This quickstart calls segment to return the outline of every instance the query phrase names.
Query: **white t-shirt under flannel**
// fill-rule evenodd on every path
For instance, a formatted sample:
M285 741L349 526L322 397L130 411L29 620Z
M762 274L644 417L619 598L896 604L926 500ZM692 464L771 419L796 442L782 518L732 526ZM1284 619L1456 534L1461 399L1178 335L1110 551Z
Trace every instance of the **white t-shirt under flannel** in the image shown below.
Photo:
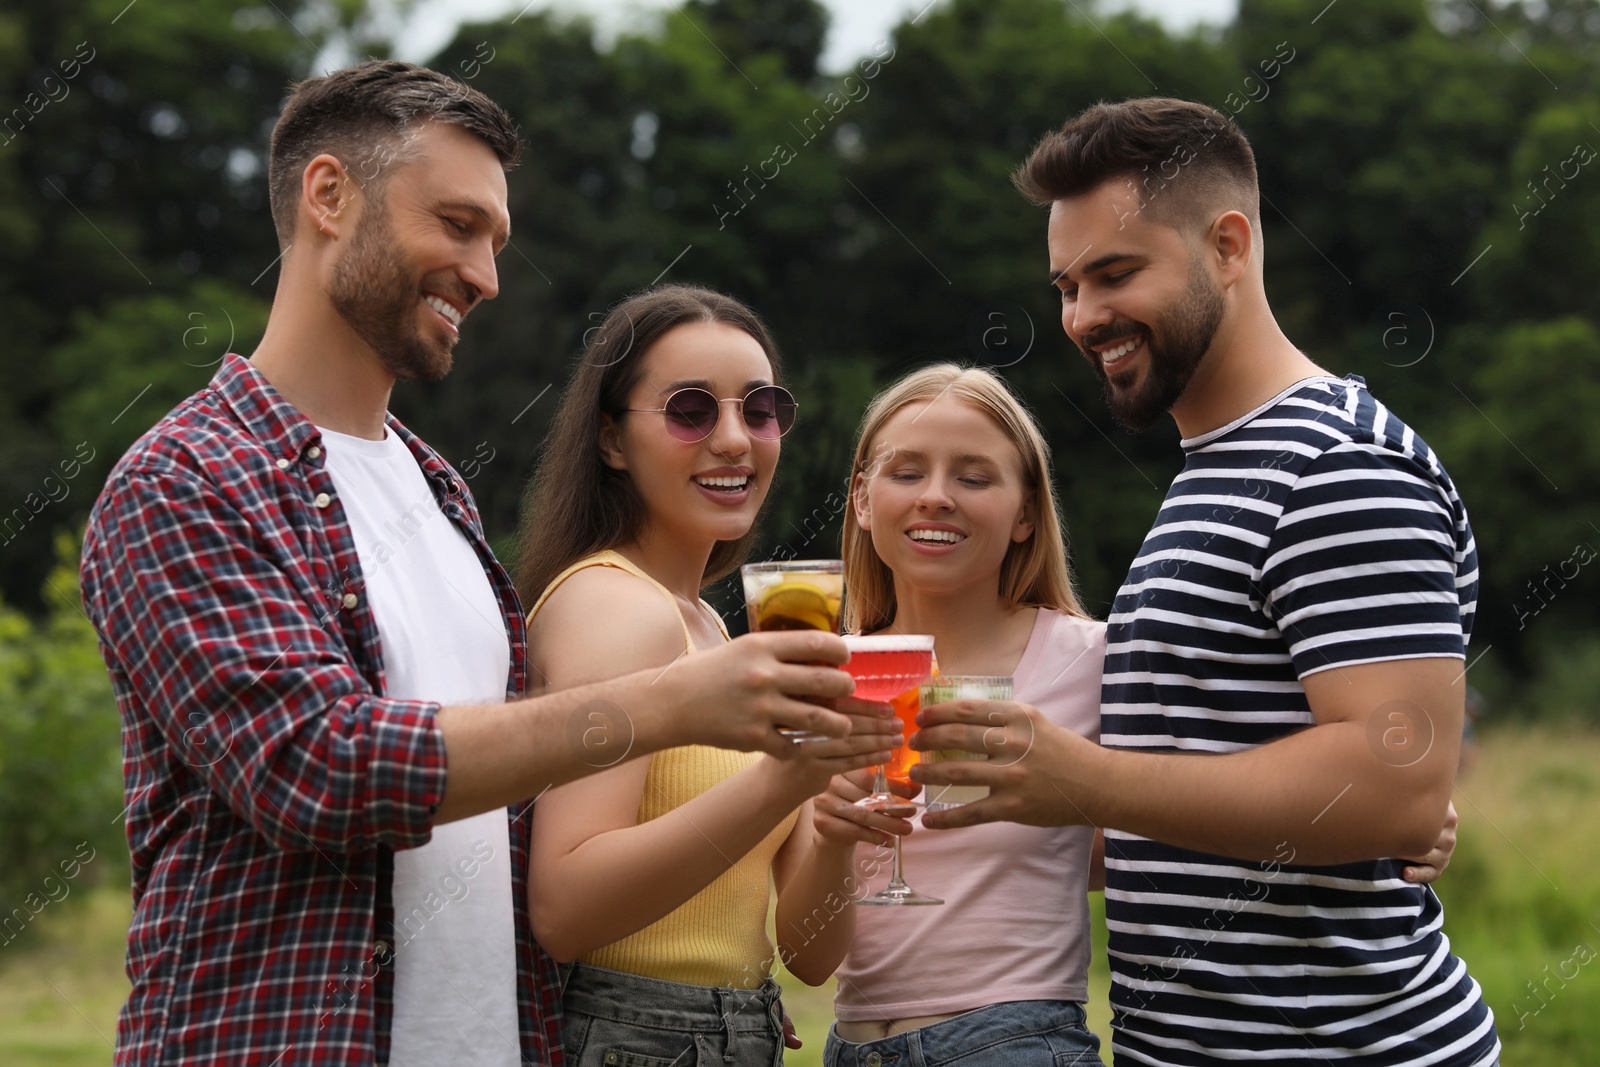
M396 433L374 442L322 429L329 470L353 534L366 594L379 627L387 695L456 705L503 703L510 664L509 635L487 574L469 542L445 516L414 456ZM428 844L395 853L393 880L395 982L390 1067L431 1067L452 1062L482 1067L515 1067L521 1062L516 999L515 932L507 809L501 808L434 827Z

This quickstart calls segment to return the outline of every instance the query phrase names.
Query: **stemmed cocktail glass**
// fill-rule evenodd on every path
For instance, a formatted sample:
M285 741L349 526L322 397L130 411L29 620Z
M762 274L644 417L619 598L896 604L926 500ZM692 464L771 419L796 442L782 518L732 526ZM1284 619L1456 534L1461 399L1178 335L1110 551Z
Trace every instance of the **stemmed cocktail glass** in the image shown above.
M930 635L881 634L868 636L845 636L852 658L845 668L855 680L854 695L859 699L891 703L900 717L906 739L893 757L892 764L877 766L873 793L856 802L857 806L880 813L904 817L913 813L919 805L915 801L889 791L888 781L891 768L901 777L908 777L909 765L916 757L907 746L914 730L920 686L932 674L934 638ZM901 838L894 835L892 879L883 890L856 903L879 905L929 905L945 903L909 887L903 879Z

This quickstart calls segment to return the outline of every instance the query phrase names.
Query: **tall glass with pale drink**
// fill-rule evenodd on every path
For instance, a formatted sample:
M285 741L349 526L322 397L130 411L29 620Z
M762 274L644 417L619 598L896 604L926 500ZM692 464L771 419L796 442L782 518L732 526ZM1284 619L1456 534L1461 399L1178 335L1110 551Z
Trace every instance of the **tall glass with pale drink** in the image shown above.
M1010 676L938 675L921 685L920 702L924 707L961 699L1009 701L1013 699L1013 680ZM955 808L989 796L989 787L977 785L929 785L925 787L924 804L927 811L936 812ZM930 750L922 753L921 762L932 764L949 761L986 761L988 754L959 750Z

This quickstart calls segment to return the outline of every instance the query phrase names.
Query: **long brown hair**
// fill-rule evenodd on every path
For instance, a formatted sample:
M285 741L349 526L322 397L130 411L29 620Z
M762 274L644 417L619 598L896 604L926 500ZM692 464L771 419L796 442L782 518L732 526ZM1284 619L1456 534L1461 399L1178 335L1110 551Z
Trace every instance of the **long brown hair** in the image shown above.
M600 326L590 332L579 363L567 385L542 448L541 458L526 494L518 536L517 586L524 603L531 606L560 571L588 555L624 544L639 535L647 514L628 472L614 470L602 461L599 443L605 417L622 418L629 394L643 375L643 358L655 342L678 325L695 322L718 323L741 329L760 345L771 364L775 382L781 382L779 353L764 323L753 309L724 294L695 286L668 285L641 291L614 306ZM756 522L749 532L737 540L715 542L702 579L702 586L718 580L739 567L756 539Z
M1031 415L997 375L984 369L938 364L915 371L883 390L869 405L859 432L851 477L852 494L858 479L872 477L876 436L893 415L909 404L933 401L947 394L985 414L1007 435L1020 456L1024 484L1036 518L1033 533L1026 541L1011 543L1001 565L1000 593L1012 607L1045 607L1088 619L1077 595L1063 528L1059 518L1050 476L1049 447ZM861 529L851 516L844 524L841 551L845 566L846 596L843 625L851 633L872 633L893 621L897 607L892 572L875 550L870 532Z

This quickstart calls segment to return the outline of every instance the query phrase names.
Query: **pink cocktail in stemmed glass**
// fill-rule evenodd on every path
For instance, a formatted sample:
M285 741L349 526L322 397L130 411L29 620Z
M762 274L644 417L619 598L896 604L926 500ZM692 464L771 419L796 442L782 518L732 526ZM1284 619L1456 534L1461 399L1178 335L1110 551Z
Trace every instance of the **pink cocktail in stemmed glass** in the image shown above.
M933 672L933 640L931 635L878 634L869 636L845 636L851 658L845 669L855 680L854 696L860 699L890 703L908 691L916 693ZM882 891L855 903L882 905L919 905L942 904L942 900L919 893L905 883L902 870L901 839L895 835L893 842L893 873L889 883ZM904 816L912 814L920 805L915 801L890 792L884 765L878 765L873 793L856 802L857 806L889 815ZM908 728L905 744L909 744L910 732Z

